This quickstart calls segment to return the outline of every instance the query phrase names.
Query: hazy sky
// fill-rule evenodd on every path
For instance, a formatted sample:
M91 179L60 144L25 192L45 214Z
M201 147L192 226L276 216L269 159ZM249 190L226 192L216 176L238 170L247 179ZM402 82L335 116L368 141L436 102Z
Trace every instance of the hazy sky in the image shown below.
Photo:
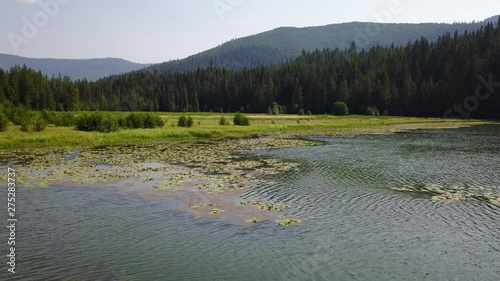
M216 46L231 39L251 35L283 26L303 27L355 21L387 22L385 18L381 20L374 17L374 13L390 13L390 22L445 22L483 20L496 14L500 14L500 0L459 1L453 0L371 0L361 1L333 0L155 0L0 0L0 52L30 57L71 58L119 57L136 62L151 63L186 57ZM52 4L44 8L41 3ZM389 9L390 4L397 8Z

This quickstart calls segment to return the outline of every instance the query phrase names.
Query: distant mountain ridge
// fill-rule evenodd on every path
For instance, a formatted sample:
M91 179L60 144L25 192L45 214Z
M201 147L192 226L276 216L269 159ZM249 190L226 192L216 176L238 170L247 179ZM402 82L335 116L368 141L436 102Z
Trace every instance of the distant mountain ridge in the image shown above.
M57 76L60 74L63 76L68 76L73 80L83 79L85 78L90 81L94 81L107 76L120 74L141 69L150 66L147 64L140 64L117 58L87 59L70 59L30 58L5 54L0 54L0 68L5 69L9 69L17 65L21 66L25 65L50 77L53 75Z
M359 47L366 49L378 44L383 46L398 45L404 45L425 36L431 42L436 41L439 37L448 32L453 33L457 31L461 34L467 30L471 31L477 29L486 22L497 22L499 16L494 16L482 22L445 24L439 23L406 24L376 23L366 23L356 22L337 24L315 27L296 28L292 27L283 27L255 35L229 41L217 47L186 58L154 65L149 68L161 71L191 71L213 65L237 70L242 68L276 64L299 56L303 50L312 51L316 49L331 48L347 49L354 40ZM367 25L379 28L376 36L369 36L366 30Z

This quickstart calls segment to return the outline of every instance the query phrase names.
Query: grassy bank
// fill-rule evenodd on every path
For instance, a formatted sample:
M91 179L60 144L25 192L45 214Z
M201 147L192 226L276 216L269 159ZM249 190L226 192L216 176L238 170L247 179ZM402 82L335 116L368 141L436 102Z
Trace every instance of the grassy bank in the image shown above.
M486 123L482 121L458 120L448 120L428 118L352 116L340 117L326 115L312 116L285 115L273 116L262 114L249 114L251 126L223 126L219 125L220 116L224 115L228 120L232 120L234 114L202 113L184 114L194 117L194 128L183 128L177 127L177 122L182 113L159 113L166 123L163 128L147 129L121 130L117 132L109 133L81 132L72 127L59 127L49 126L44 132L30 133L24 133L20 131L19 126L10 125L6 132L0 132L0 150L42 148L68 148L124 144L137 144L153 142L167 142L200 138L229 137L243 137L258 134L289 135L329 135L367 133L381 133L407 129L426 128L455 127Z

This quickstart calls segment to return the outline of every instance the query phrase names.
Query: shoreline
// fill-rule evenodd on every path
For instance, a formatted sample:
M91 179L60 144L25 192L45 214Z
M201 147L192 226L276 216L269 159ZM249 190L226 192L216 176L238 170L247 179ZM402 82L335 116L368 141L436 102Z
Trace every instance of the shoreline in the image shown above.
M129 145L115 145L90 148L74 148L70 150L60 149L52 152L49 148L33 150L29 152L20 150L18 156L21 156L18 163L25 163L16 168L19 176L18 182L28 188L45 188L55 185L97 187L111 186L132 188L146 199L168 198L177 201L178 210L190 212L197 217L215 218L234 224L250 224L265 221L274 221L284 226L289 226L302 223L301 219L293 216L293 207L283 202L267 202L258 198L245 200L241 197L246 191L258 185L270 184L269 177L295 169L300 169L300 164L280 159L265 157L257 159L244 155L249 152L265 149L321 145L321 141L310 139L308 137L329 135L267 134L259 135L210 139L198 139L177 142ZM377 134L389 134L419 130L469 127L475 124L457 124L453 126L424 126L415 124L372 128L368 130L358 130L349 134L339 134L337 130L334 135Z
M294 118L287 116L273 116L261 115L251 116L253 121L251 126L222 126L214 125L221 116L213 114L208 117L200 114L198 123L201 125L192 128L180 128L167 124L164 128L148 129L123 130L113 133L81 132L69 127L48 127L46 131L35 133L27 133L19 132L17 126L10 126L7 132L0 133L0 157L21 153L26 150L45 151L62 151L114 146L161 144L168 144L175 145L187 142L250 138L257 136L269 136L277 138L300 138L312 136L326 136L364 134L383 134L425 129L439 129L468 127L477 125L500 124L499 122L476 120L449 120L430 118L393 117L352 116L344 117L320 116L305 117L293 116Z

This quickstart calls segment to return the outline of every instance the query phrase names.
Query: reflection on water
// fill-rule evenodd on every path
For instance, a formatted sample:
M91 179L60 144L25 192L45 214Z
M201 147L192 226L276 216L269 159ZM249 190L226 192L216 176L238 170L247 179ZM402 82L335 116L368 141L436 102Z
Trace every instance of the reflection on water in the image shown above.
M425 192L397 192L395 188L418 186L461 187L486 187L493 192L500 191L500 128L493 125L465 129L435 130L385 135L350 136L319 138L324 145L304 148L275 149L252 153L249 157L271 156L299 162L300 169L272 176L272 182L249 190L242 196L244 201L258 198L292 205L290 212L304 220L303 225L286 228L269 221L248 225L233 225L208 218L196 218L190 213L172 210L170 199L147 199L134 189L119 186L111 187L52 186L47 189L19 189L18 274L13 278L0 270L0 280L497 280L500 275L500 207L485 200L432 201L433 194ZM6 243L2 243L1 252L6 253Z

